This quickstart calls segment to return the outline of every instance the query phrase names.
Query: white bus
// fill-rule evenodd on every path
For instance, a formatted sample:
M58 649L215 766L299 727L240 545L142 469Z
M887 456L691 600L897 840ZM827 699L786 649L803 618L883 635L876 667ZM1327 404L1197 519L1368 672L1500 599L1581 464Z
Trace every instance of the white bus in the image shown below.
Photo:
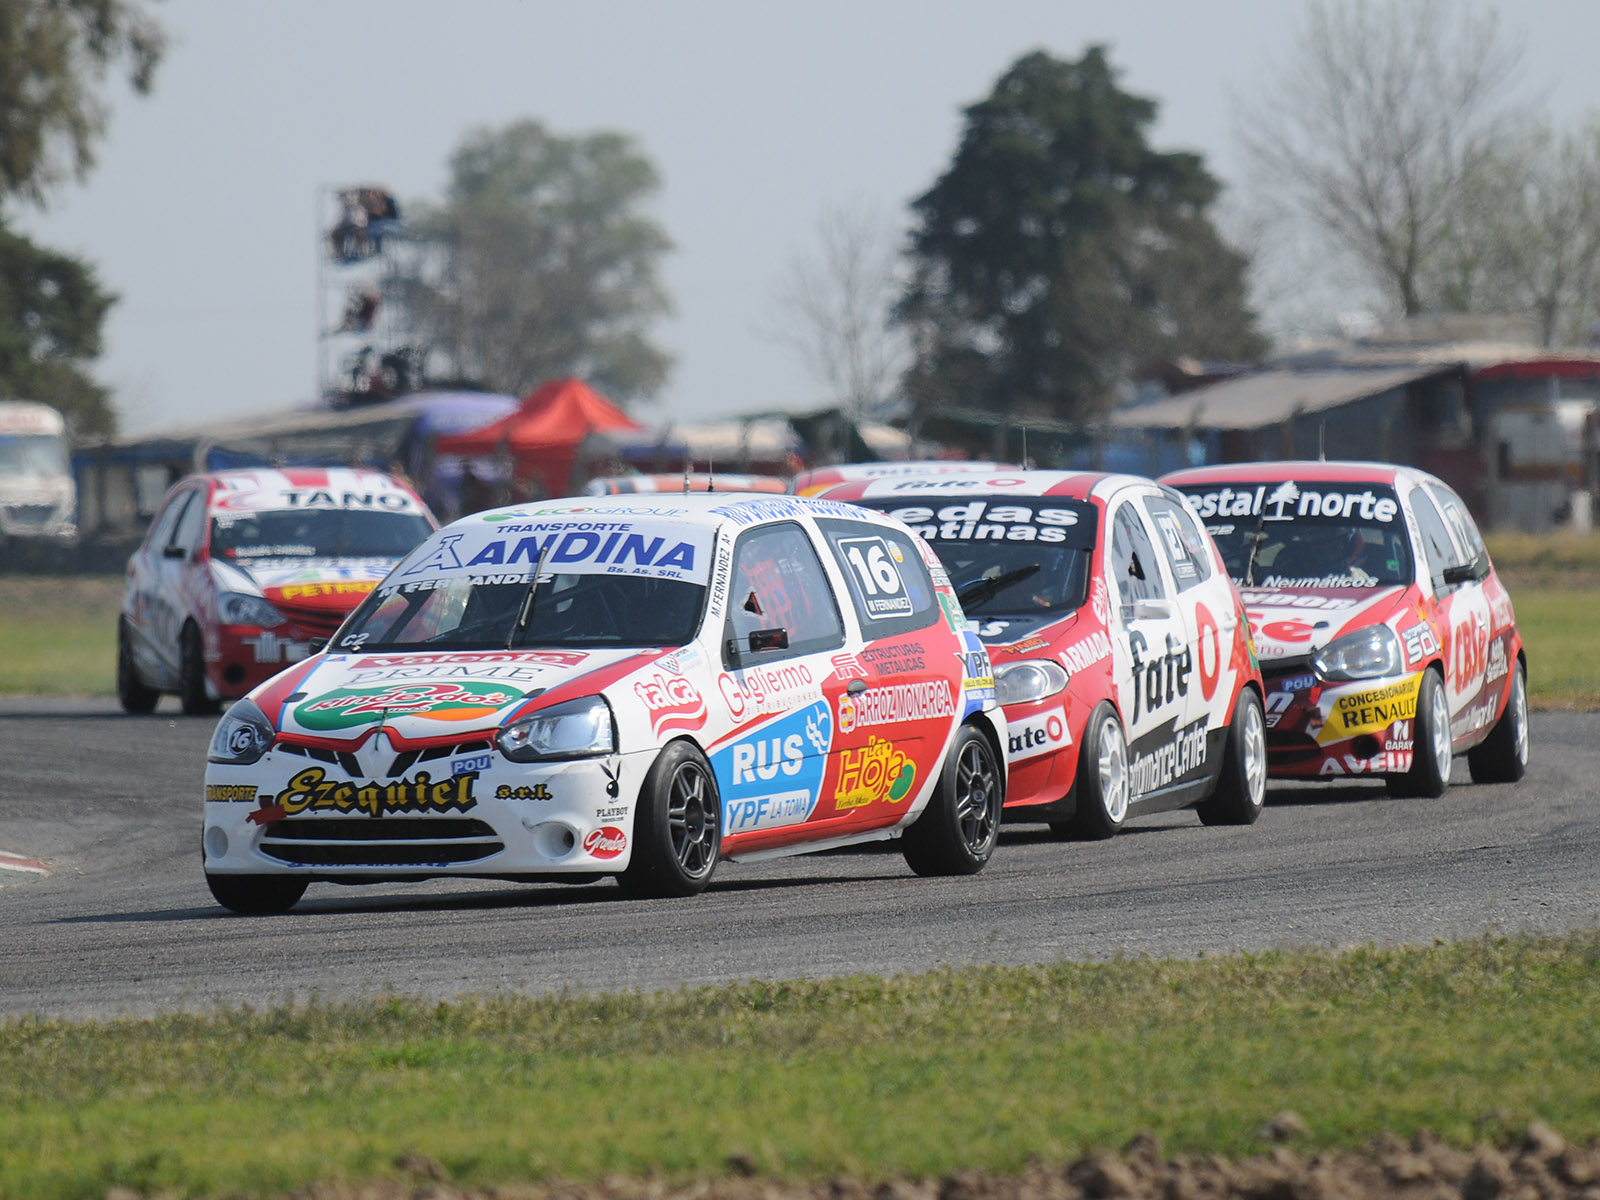
M0 540L23 539L48 539L67 542L76 538L76 495L64 420L57 410L42 404L19 401L0 401Z

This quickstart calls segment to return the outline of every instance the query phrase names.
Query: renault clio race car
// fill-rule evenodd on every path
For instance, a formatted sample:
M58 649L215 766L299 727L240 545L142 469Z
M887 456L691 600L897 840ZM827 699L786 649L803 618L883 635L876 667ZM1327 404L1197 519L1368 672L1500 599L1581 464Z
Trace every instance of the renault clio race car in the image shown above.
M1240 599L1211 542L1175 492L1135 476L1037 471L1004 471L884 479L838 485L824 495L884 511L906 523L935 549L992 660L997 695L1006 712L1011 770L1004 819L1047 822L1060 833L1095 838L1111 836L1133 815L1193 806L1206 824L1251 824L1261 812L1266 775L1262 687Z
M288 909L315 879L350 883L453 875L579 881L615 875L637 895L689 895L706 888L720 860L747 860L898 836L907 862L919 874L973 874L991 857L1004 796L1006 731L982 645L969 629L938 560L903 525L850 506L795 498L711 495L576 497L475 513L443 529L402 560L319 653L251 692L219 721L205 777L204 873L218 902L244 913Z
M1449 782L1454 754L1465 751L1474 781L1515 781L1523 776L1530 751L1525 652L1511 602L1464 502L1441 480L1413 468L1358 462L1262 462L1186 470L1165 476L1206 524L1243 593L1265 678L1269 774L1302 780L1381 776L1392 794L1439 797Z
M185 713L215 713L220 701L238 698L288 664L306 658L312 638L329 636L399 558L435 529L438 523L411 487L387 473L355 469L294 468L221 471L184 478L164 498L142 543L129 559L117 640L117 691L122 708L129 713L151 713L163 693L177 693Z

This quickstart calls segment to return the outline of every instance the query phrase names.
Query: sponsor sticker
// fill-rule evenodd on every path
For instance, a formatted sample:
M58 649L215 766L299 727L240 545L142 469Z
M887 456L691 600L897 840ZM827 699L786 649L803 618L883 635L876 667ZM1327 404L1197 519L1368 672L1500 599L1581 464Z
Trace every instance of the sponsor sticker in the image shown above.
M535 513L520 524L499 524L444 534L428 544L428 552L401 570L401 578L435 577L505 568L520 564L530 569L544 557L546 570L556 574L620 573L699 581L709 560L711 530L681 523L594 520L541 519Z
M469 772L436 781L428 771L418 772L414 777L388 781L359 783L329 779L323 767L310 767L294 776L286 787L246 818L252 823L265 824L304 812L360 813L375 818L397 813L440 813L472 809L478 803L472 789L478 774Z
M916 776L916 767L909 757L891 742L871 735L866 746L856 749L846 748L840 752L840 771L835 793L835 808L842 811L885 801L892 804L902 801L909 795Z
M1277 484L1235 489L1226 487L1210 492L1189 492L1186 498L1191 509L1203 520L1219 517L1260 517L1269 521L1284 521L1306 516L1340 518L1388 524L1395 521L1400 512L1400 506L1391 488L1368 488L1358 491L1313 485L1302 488L1292 480Z
M1326 722L1317 735L1318 743L1324 745L1366 733L1375 733L1386 729L1396 721L1409 721L1415 719L1417 698L1421 684L1421 672L1404 679L1381 687L1341 695L1335 700Z
M300 705L294 712L295 719L305 728L317 730L343 729L399 716L415 716L430 720L457 722L485 718L522 697L523 691L505 689L489 684L436 684L401 684L377 688L340 688Z
M1020 720L1008 721L1009 733L1008 757L1013 762L1020 762L1045 755L1071 743L1070 733L1067 726L1064 709L1058 708Z
M255 784L232 785L221 785L207 784L205 790L205 798L207 803L256 803L258 794Z
M841 733L848 734L859 728L956 716L957 710L952 693L952 684L946 680L930 680L867 689L855 695L846 694L838 698L839 726Z
M685 677L657 671L635 682L633 690L649 711L652 730L658 734L668 730L679 729L691 730L702 728L708 715L704 698L697 688Z
M1165 742L1134 755L1129 767L1130 787L1134 795L1143 795L1173 783L1204 767L1207 757L1206 720L1202 718L1174 732Z
M775 720L717 750L710 758L722 794L725 833L736 834L803 823L812 813L820 795L833 733L833 722L826 703L820 701Z
M607 825L591 830L584 838L582 844L584 851L592 857L603 860L614 859L624 852L627 846L626 834L619 828Z

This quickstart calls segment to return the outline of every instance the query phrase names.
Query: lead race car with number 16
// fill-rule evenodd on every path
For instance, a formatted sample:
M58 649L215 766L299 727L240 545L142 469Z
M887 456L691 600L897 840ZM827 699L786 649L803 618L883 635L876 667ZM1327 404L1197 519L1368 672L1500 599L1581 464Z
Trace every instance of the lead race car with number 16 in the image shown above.
M751 859L899 836L907 862L920 874L973 874L993 852L1004 795L1006 730L985 655L933 553L896 521L846 505L798 498L703 495L575 497L472 514L441 530L402 560L319 653L251 692L221 719L212 743L205 783L204 873L216 899L237 912L285 910L317 879L349 883L447 875L578 882L613 874L637 894L688 895L706 888L720 859Z

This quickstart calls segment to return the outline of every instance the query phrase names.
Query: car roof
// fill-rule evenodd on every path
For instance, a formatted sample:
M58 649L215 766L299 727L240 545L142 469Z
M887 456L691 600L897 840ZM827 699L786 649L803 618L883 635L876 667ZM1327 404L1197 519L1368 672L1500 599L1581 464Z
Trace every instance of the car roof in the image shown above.
M740 527L766 522L807 517L839 517L881 523L892 523L884 514L835 501L779 494L744 493L636 494L573 496L526 502L462 516L447 529L487 521L502 523L558 518L598 519L615 518L646 518L716 528L731 524Z
M820 494L825 499L880 504L889 501L923 501L974 496L1054 497L1087 500L1093 497L1103 501L1124 487L1136 484L1152 485L1153 481L1136 475L1092 471L1002 470L997 471L859 480L833 486Z
M425 507L410 486L392 474L374 469L345 467L292 467L284 468L248 468L214 471L195 476L206 485L209 508L233 512L262 512L299 507L298 498L303 495L327 494L317 506L323 508L366 508L361 499L382 495L389 501L381 506L388 511L425 513Z
M1402 479L1433 480L1432 476L1418 469L1391 463L1351 460L1270 460L1190 468L1169 473L1161 477L1161 482L1173 486L1193 486L1217 483L1294 481L1298 483L1319 482L1362 484L1392 484Z

